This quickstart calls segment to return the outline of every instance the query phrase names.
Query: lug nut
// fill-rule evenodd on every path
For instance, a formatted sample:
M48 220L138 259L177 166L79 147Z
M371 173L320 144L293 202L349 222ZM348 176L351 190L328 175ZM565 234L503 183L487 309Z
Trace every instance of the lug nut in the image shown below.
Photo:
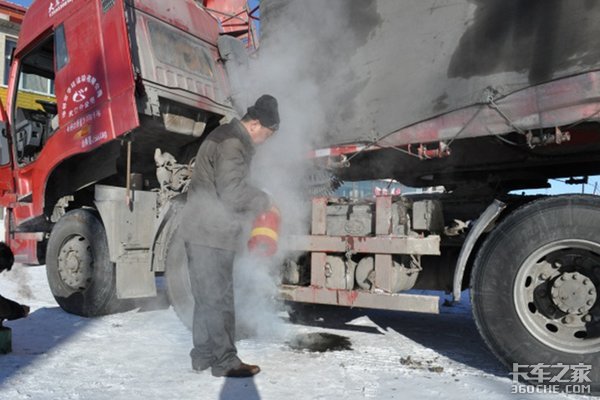
M592 317L590 314L588 314L584 316L583 319L584 322L591 322L593 318Z
M556 288L560 287L563 283L562 280L556 279L553 285Z
M585 308L584 307L580 307L578 310L578 314L579 312L580 314L584 312L585 312Z
M592 306L594 303L594 301L592 300L588 300L586 304L589 306Z
M594 289L590 289L588 292L589 295L593 295L595 294L595 290Z
M546 273L542 273L540 276L540 279L545 280L549 277L548 276Z

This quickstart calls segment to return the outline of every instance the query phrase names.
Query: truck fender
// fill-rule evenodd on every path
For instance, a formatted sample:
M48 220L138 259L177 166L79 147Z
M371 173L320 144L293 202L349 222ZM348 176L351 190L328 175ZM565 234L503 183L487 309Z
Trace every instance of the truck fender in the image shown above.
M158 222L155 226L151 248L152 259L151 262L151 269L155 272L164 272L164 259L162 256L164 253L164 247L168 238L169 221L174 218L184 205L187 197L187 193L184 193L171 198L168 202L162 209L158 218Z
M479 238L494 222L506 207L506 204L496 199L493 201L479 217L473 225L472 229L470 230L462 247L455 268L453 283L453 300L456 302L460 301L462 288L462 284L467 263Z

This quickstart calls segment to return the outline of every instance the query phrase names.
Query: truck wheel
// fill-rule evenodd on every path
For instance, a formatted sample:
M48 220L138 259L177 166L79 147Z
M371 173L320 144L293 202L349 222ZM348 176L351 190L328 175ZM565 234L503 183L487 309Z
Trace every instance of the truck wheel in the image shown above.
M170 302L179 318L186 327L191 330L193 321L193 314L194 302L189 277L187 257L183 240L177 233L177 218L175 218L171 224L169 236L167 242L165 260L165 274L167 285L167 291Z
M597 364L600 354L600 244L600 197L574 195L544 199L526 205L510 215L490 233L477 255L471 279L471 298L477 327L493 353L514 372L524 373L518 376L539 384L564 386L570 384L592 385L592 391L600 390L600 369ZM584 374L590 381L571 382L571 370L561 378L560 374L564 368L581 364L592 369Z
M49 285L53 295L60 306L67 312L87 317L107 314L116 310L116 289L114 264L110 262L108 246L104 227L97 217L90 211L79 209L68 212L56 223L51 232L47 248L47 274Z

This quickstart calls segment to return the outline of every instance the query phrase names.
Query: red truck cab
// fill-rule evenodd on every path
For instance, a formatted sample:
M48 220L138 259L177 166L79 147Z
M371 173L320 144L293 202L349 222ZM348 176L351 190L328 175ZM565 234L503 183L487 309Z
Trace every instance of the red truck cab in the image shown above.
M78 207L93 204L92 186L99 182L126 186L126 142L132 142L130 153L134 171L146 180L147 188L155 187L153 154L156 146L178 156L189 157L188 145L197 142L200 135L217 125L220 119L233 113L226 76L217 45L220 29L218 20L201 5L191 0L168 2L156 0L36 0L27 11L11 67L8 100L2 118L5 128L2 138L0 160L0 203L7 211L5 240L11 245L19 262L34 264L44 263L45 245L52 225L65 211L65 204L72 201ZM56 102L42 102L43 111L17 107L22 81L51 88Z

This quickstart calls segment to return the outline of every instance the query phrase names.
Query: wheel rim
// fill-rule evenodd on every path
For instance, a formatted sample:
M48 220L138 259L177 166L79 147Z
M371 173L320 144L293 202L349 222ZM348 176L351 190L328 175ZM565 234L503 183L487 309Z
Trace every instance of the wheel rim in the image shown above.
M598 299L600 283L600 244L583 240L561 240L543 246L530 255L521 266L515 280L514 289L515 308L523 325L531 334L546 345L559 351L578 354L594 353L600 351L600 305Z
M90 242L84 237L80 235L74 235L67 238L63 243L60 249L58 259L58 271L61 279L66 285L75 290L82 291L86 289L92 278L93 266L93 256Z

